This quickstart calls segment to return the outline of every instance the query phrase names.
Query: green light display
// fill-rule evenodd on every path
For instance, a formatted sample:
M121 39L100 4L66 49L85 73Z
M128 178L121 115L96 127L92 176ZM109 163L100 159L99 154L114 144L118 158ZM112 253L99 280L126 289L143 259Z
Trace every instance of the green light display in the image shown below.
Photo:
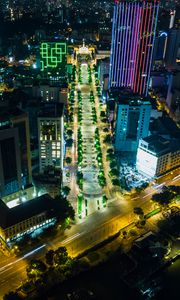
M43 71L46 69L58 68L59 67L63 64L66 64L67 44L65 43L56 42L58 43L42 43L40 48L41 62L41 71Z

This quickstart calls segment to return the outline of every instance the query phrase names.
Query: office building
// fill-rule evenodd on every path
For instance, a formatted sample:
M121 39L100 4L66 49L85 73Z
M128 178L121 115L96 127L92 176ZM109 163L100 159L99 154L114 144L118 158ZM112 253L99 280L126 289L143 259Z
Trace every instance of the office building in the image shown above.
M152 59L155 37L159 6L159 0L135 1L127 1L124 0L120 1L115 1L114 10L112 36L111 55L110 64L109 83L109 87L123 87L130 88L135 93L137 93L143 96L147 96L149 83L150 74Z
M167 45L168 33L165 31L159 31L155 39L154 49L153 54L153 63L158 64L163 64L166 55Z
M63 130L64 132L63 109L64 108L63 104L57 103L48 103L44 104L38 117L38 125L39 147L39 163L40 173L43 173L46 169L50 167L56 169L63 170L63 163L64 143Z
M147 137L140 140L137 153L137 160L136 165L138 172L144 174L149 177L154 177L159 176L179 166L180 164L180 140L166 139L159 135L152 135Z
M114 143L115 151L119 152L124 151L136 151L138 146L139 140L140 138L148 136L149 122L150 122L151 106L150 102L146 99L142 98L127 91L115 91L110 94L111 99L115 99L115 105L113 121L114 125L113 124L114 130L113 128L114 136Z
M19 191L21 189L31 185L32 181L31 159L30 150L30 145L29 126L28 115L17 108L11 109L2 109L0 113L0 185L0 197Z
M104 83L104 78L108 76L109 74L109 66L110 62L109 58L105 58L98 61L98 75L100 83L100 85L102 85L103 87Z
M168 68L172 69L176 69L180 68L180 29L175 29L171 28L173 29L169 29L167 43L167 48L166 53L165 62Z
M0 130L0 195L2 196L10 194L17 191L21 189L22 185L21 174L21 164L20 157L19 144L19 140L18 129L16 128L10 128L8 129Z
M32 87L32 91L33 97L40 99L41 102L58 102L66 104L67 102L67 97L68 91L67 84L61 85L62 86L57 86L46 84L40 84L42 85Z

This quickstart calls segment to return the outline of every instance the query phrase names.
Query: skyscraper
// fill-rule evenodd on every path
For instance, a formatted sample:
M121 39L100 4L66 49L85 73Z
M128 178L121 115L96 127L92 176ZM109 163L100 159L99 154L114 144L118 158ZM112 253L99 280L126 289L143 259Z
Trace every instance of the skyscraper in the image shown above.
M110 66L109 87L126 87L131 88L133 92L145 96L147 95L151 66L155 35L159 6L159 0L119 0L121 1L115 0L112 35L111 57Z
M64 126L63 119L63 115L64 107L62 103L45 103L41 110L39 114L38 121L39 143L39 157L40 173L42 173L50 167L54 167L56 169L63 170L63 157L64 147L63 130Z
M165 62L168 68L171 69L179 69L180 63L180 29L170 29L168 33L167 45L167 49L166 53Z
M8 195L19 191L22 187L23 189L32 184L31 156L30 153L30 145L29 122L28 115L24 112L17 108L11 108L7 109L1 109L0 114L0 197Z
M113 126L114 130L114 147L116 152L123 152L125 151L130 152L137 151L138 144L140 138L148 136L149 123L150 119L151 109L151 105L147 98L141 97L130 92L126 90L118 92L120 91L114 89L114 90L110 91L109 94L111 98L115 103Z

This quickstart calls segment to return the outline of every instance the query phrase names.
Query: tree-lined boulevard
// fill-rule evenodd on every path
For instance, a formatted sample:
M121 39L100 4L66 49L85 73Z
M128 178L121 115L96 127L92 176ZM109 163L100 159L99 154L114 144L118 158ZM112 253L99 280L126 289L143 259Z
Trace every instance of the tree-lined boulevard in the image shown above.
M68 170L71 175L69 187L63 189L64 194L69 194L68 199L72 204L76 211L76 221L71 223L71 228L64 230L66 231L59 230L56 236L51 236L43 238L39 244L31 249L16 257L0 257L0 299L10 290L16 289L26 277L26 269L32 259L44 259L47 251L51 249L55 251L59 247L66 246L69 256L74 257L116 233L136 221L138 217L142 221L144 215L149 213L155 209L155 202L151 201L153 195L162 189L162 186L176 185L179 186L180 181L178 169L158 179L155 186L151 185L144 190L134 195L130 194L123 195L119 189L114 189L111 180L108 176L109 172L109 164L106 159L106 154L107 148L103 141L104 126L100 120L99 101L97 93L95 76L88 71L88 63L81 66L77 65L76 68L81 70L79 76L80 84L77 79L75 88L76 94L76 98L74 106L74 115L71 121L72 126L70 127L68 135L71 136L73 131L73 142L71 157L66 158L66 163L69 165ZM79 147L79 144L81 139L82 147ZM102 198L107 194L109 198ZM158 203L162 204L160 200L156 199ZM150 225L156 227L155 222ZM117 175L115 171L111 175ZM109 150L108 156L112 154Z

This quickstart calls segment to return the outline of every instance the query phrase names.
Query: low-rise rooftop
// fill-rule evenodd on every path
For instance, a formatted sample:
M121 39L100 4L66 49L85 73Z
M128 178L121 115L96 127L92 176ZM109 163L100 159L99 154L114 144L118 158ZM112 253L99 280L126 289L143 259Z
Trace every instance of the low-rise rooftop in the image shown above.
M0 228L1 226L4 230L5 229L23 221L30 218L34 216L42 213L46 211L47 213L52 214L56 209L55 200L48 195L49 194L45 194L41 196L28 201L21 204L12 208L8 208L4 202L0 199Z
M42 105L39 113L39 117L53 118L54 117L61 117L63 115L63 111L64 107L63 103L56 103L50 102L52 103L43 103L43 105Z
M149 102L150 98L148 97L143 97L138 94L135 94L131 89L125 88L111 88L108 95L109 101L112 100L114 100L116 103L121 104L136 106L138 106L142 104L146 104L148 105L151 103Z
M156 156L160 156L170 152L174 152L180 150L180 140L170 140L163 137L159 135L153 135L143 138L143 143L144 147L142 147L154 153L155 153Z

